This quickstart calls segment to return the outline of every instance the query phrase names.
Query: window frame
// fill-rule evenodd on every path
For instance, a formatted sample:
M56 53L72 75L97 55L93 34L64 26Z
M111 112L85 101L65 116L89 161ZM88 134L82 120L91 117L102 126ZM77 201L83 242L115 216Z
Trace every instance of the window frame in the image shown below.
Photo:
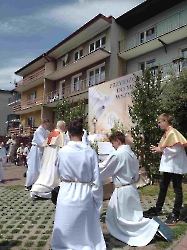
M99 76L101 79L101 68L104 67L105 67L105 72L104 70L105 74L106 77L106 65L107 64L104 63L100 64L94 67L87 70L87 86L93 86L102 82L104 81L98 81L100 82L96 83L96 76L95 72L98 68L99 70ZM94 71L93 80L94 78L94 82L92 85L90 82L90 77L91 79L90 75L90 71L91 72Z
M75 86L74 80L75 78L79 78L82 77L82 73L78 73L80 74L77 74L73 76L72 75L71 82L71 93L81 90L81 87L80 89L76 89ZM82 82L82 78L81 80L80 78L78 82Z
M89 44L89 53L93 52L98 49L100 48L104 48L106 45L106 35L107 34L101 36L101 37L94 40L90 43ZM96 47L96 42L99 41L100 42L100 46L97 48ZM92 50L90 50L90 45L93 44L94 44L94 49ZM105 38L105 44L102 44L102 39Z

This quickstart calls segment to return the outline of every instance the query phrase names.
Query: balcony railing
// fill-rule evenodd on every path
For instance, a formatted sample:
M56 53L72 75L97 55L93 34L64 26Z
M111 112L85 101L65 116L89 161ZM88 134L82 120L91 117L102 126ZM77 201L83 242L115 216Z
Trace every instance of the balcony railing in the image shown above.
M42 77L44 77L45 69L46 68L43 68L39 70L36 72L32 74L34 75L31 75L23 79L15 84L15 87L19 87L29 84L29 83L39 79Z
M166 64L151 67L150 69L152 76L155 76L158 72L158 68L160 68L162 73L162 80L168 79L172 74L177 75L185 69L187 70L187 59L185 58L177 58L173 60L173 62Z
M103 82L108 81L104 74L98 74L94 76L83 80L77 81L79 82L74 83L74 86L70 86L64 87L61 89L56 90L48 93L44 96L44 103L47 104L57 101L60 99L69 97L80 94L81 93L87 91L89 87L99 84Z
M173 60L173 63L166 64L161 66L162 74L162 78L165 79L167 79L173 72L176 76L177 75L184 69L187 69L187 60L186 58L181 60L181 58L176 58L178 59Z
M128 35L127 34L127 39L119 41L119 52L122 52L133 48L144 43L169 32L173 31L178 28L182 27L187 24L187 9L184 10L179 12L157 23L156 23L149 27L139 32L132 36L128 37ZM150 35L148 35L148 31L153 29L154 27L154 32ZM141 35L141 34L145 34L143 38Z
M18 95L13 95L12 97L8 98L8 105L12 105L21 101L21 94L16 94Z
M33 135L36 130L38 127L32 126L34 127L32 127L28 125L28 126L23 127L23 131L21 132L19 128L20 127L9 128L8 130L8 134L9 136L13 134L24 136L28 136Z
M41 97L33 99L34 100L29 100L25 102L20 102L22 103L14 106L13 105L13 110L14 112L23 110L37 106L43 104L43 96L41 96Z
M20 120L20 115L13 114L9 114L8 116L7 114L7 122L19 122Z

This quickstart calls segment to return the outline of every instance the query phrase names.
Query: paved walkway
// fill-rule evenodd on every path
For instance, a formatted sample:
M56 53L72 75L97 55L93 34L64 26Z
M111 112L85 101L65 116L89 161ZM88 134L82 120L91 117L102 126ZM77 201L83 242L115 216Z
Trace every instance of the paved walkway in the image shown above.
M18 166L8 163L4 166L5 181L0 184L0 250L27 250L25 249L34 250L49 250L54 217L55 207L49 199L45 201L41 200L33 202L33 201L29 196L29 192L24 190L25 179L23 175L26 170L25 166ZM101 224L108 250L116 250L120 249L129 250L133 249L140 250L144 249L147 250L154 250L158 249L155 244L156 242L154 239L147 247L131 247L122 242L117 240L110 235L105 224L105 216L103 212L101 219ZM178 243L174 242L167 250L182 250L187 249L187 235ZM155 203L155 198L149 196L149 200L142 200L142 205L144 209ZM104 201L103 210L106 211L108 201ZM172 204L167 200L168 209Z

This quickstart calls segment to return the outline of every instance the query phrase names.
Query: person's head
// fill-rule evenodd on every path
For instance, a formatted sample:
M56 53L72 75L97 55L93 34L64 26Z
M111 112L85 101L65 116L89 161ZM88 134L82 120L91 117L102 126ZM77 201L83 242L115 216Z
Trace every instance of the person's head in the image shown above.
M27 147L30 148L31 148L32 144L31 142L28 142Z
M159 129L166 130L167 130L168 127L172 125L172 118L168 113L164 113L158 116L158 126L161 128Z
M15 140L16 139L16 135L12 134L11 137L12 140Z
M44 129L48 129L46 128L48 127L50 122L49 123L49 119L42 119L41 124L41 125Z
M66 124L63 120L59 120L61 121L58 121L56 127L60 130L64 132L65 132L66 128Z
M19 144L21 145L19 146L24 147L24 144L22 143Z
M119 146L120 146L125 144L125 136L122 132L118 131L115 132L110 135L109 140L112 144L113 147L117 150Z
M68 132L71 139L73 138L71 137L75 137L82 138L83 132L83 127L82 123L78 122L80 121L75 120L75 121L70 122L67 129L68 129Z
M2 143L1 141L0 146L3 147L5 146L3 141Z

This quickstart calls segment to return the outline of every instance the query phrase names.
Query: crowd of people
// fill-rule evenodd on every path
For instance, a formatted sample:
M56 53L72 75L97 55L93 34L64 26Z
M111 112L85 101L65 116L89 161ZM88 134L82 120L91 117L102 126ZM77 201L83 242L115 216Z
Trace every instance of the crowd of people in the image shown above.
M53 250L66 249L73 249L80 250L85 249L102 250L107 249L100 224L100 216L103 200L103 184L111 177L115 188L108 205L106 216L106 225L110 234L119 240L126 243L131 246L145 246L156 236L167 238L168 229L166 225L175 225L179 219L182 202L182 178L183 174L187 173L187 157L184 148L187 144L187 140L182 135L182 134L172 127L172 118L166 112L158 117L158 125L165 132L157 147L152 145L150 149L153 154L161 154L160 171L163 172L160 184L160 190L156 206L151 208L143 212L136 184L139 177L139 161L129 145L125 144L125 136L122 132L118 131L112 133L109 138L115 151L106 158L102 163L98 163L98 157L95 151L89 145L86 132L83 127L83 122L80 117L75 120L70 122L67 127L64 121L58 121L55 129L50 132L47 130L50 120L44 119L34 135L30 152L27 151L27 162L28 168L26 176L26 190L30 190L30 196L35 199L51 199L53 189L59 186L53 232L52 235L51 246ZM172 179L175 195L175 199L173 211L166 219L164 228L154 216L158 216L162 212L162 208L167 192L168 185ZM19 154L23 154L23 145L20 145ZM0 163L5 161L0 151Z

